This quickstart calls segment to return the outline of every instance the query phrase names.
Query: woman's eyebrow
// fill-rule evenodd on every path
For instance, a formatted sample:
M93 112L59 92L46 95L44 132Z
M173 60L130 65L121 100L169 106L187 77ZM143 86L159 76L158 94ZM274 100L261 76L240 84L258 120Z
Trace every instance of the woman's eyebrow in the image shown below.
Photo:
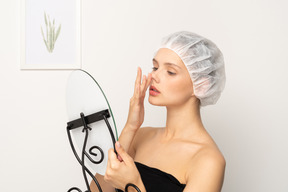
M173 63L166 62L166 63L163 64L166 65L170 65L175 66L179 68L181 68L179 66ZM157 63L158 65L158 61L154 58L153 57L152 61Z

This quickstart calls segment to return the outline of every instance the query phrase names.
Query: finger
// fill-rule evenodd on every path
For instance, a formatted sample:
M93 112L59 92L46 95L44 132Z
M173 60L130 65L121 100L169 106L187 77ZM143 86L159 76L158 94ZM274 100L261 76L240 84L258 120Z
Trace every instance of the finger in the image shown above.
M146 83L147 79L145 75L143 77L142 83L140 87L140 95L143 96L143 92L145 95L145 91Z
M112 149L108 150L108 158L107 165L107 169L111 167L111 155L110 150Z
M112 149L109 149L108 154L108 158L107 167L109 167L109 168L114 170L118 168L119 164L119 161L116 154L115 155L114 149L110 148Z
M146 83L145 87L144 92L146 92L147 88L150 86L152 78L152 74L150 72L147 77Z
M116 161L117 159L117 157L114 151L115 150L111 148L111 149L108 150L108 163L110 163L110 164Z
M122 157L119 155L117 155L118 160L121 162L123 161Z
M137 86L141 84L141 81L142 71L140 67L138 67L137 70L137 76L135 82L134 90L134 94L136 94L137 88Z
M137 85L135 89L135 93L134 97L137 99L141 98L140 97L140 89L141 89L140 85Z
M119 142L116 142L115 144L116 150L118 154L123 160L126 164L129 163L130 163L131 159L131 158L126 152L122 146L121 146Z

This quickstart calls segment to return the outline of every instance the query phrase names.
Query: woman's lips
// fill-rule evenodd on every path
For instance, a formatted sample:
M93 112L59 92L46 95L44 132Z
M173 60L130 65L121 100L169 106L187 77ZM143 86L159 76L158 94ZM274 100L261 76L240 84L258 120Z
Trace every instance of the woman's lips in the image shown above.
M155 88L157 87L151 86L150 85L149 94L152 96L156 96L160 94L160 92Z

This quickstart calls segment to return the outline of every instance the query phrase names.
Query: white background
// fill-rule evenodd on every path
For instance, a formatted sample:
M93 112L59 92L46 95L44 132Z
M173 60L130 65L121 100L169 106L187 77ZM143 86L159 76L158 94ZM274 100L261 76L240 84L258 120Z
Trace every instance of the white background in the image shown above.
M223 52L226 63L227 85L217 105L203 108L202 113L204 123L222 150L227 162L225 183L222 192L288 192L288 151L288 123L287 119L288 99L288 59L287 55L288 35L287 10L288 4L286 0L244 0L240 1L222 0L207 0L197 1L179 0L137 1L133 0L111 1L83 0L82 52L83 69L91 73L104 89L112 107L120 131L126 120L129 100L132 93L137 66L143 67L145 72L150 71L153 52L162 37L176 31L185 30L196 32L214 41ZM65 90L67 78L71 71L65 70L20 71L20 0L0 0L0 21L1 25L0 38L0 92L0 155L0 191L7 192L13 191L37 192L66 191L74 185L84 189L84 183L81 173L81 169L71 151L65 130L66 122ZM147 104L145 125L162 126L165 121L165 109L153 107Z

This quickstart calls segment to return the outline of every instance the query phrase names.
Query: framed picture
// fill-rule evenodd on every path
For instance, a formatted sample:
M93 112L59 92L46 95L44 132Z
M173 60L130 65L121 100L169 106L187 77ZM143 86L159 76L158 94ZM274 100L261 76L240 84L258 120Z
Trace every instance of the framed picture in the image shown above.
M21 0L22 5L21 6L21 69L81 69L81 0Z

